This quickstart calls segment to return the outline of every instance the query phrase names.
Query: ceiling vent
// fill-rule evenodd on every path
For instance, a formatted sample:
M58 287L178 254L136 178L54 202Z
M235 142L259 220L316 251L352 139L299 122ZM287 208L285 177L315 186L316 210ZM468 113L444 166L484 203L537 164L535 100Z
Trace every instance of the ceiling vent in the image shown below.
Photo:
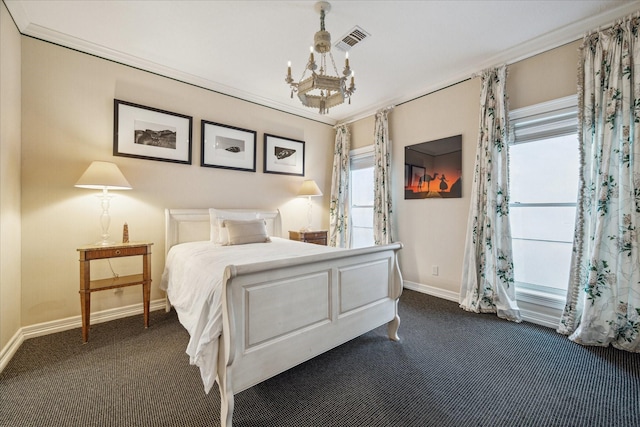
M335 47L342 50L346 52L350 51L354 46L362 42L366 39L370 37L371 35L360 27L356 25L352 30L338 41L335 45Z

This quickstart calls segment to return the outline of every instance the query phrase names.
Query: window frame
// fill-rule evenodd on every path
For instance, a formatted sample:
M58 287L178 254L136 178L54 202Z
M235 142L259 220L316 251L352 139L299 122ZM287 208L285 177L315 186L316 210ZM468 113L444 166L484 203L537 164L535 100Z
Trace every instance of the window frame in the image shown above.
M371 167L375 167L375 160L374 158L375 154L373 145L363 147L354 149L349 151L349 211L351 216L354 208L371 208L373 214L374 204L368 205L354 205L352 194L353 189L352 172L355 169L365 169ZM373 227L354 227L352 217L349 221L349 247L353 249L354 228L371 229L372 237L374 232ZM354 163L360 163L365 166L354 168Z
M566 97L510 111L509 116L510 125L509 130L509 146L533 142L554 137L574 134L578 132L578 103L577 94ZM517 301L543 306L554 309L562 310L566 302L566 291L540 285L523 282L515 282L516 296ZM576 207L577 202L510 203L510 210L519 207ZM561 243L567 242L557 241Z

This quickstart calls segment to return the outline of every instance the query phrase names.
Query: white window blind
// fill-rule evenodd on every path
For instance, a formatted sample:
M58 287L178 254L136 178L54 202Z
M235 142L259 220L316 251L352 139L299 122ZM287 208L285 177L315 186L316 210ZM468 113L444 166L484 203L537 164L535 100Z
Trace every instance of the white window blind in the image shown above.
M355 248L360 247L372 246L374 244L373 227L374 179L374 155L373 146L352 150L350 154L350 225L351 247Z
M514 276L519 297L532 291L556 300L558 304L562 304L568 281L570 265L579 175L579 156L577 134L577 97L570 97L511 112L510 117L510 214L514 263Z
M577 96L571 96L565 98L512 111L509 115L510 127L510 142L517 144L553 137L574 134L577 132L578 121Z

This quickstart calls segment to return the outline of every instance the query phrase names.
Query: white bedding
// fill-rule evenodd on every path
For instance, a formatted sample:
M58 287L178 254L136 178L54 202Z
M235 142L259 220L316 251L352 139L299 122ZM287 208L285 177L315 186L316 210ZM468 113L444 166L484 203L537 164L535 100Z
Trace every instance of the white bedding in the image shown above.
M298 242L280 238L272 237L270 243L257 243L233 246L222 246L206 241L185 243L173 246L168 253L162 278L160 288L166 291L171 304L175 308L181 323L189 333L190 339L186 352L190 357L190 363L199 366L206 394L210 391L215 382L217 370L218 339L222 331L222 280L225 267L229 265L238 265L321 253L334 250L335 248Z

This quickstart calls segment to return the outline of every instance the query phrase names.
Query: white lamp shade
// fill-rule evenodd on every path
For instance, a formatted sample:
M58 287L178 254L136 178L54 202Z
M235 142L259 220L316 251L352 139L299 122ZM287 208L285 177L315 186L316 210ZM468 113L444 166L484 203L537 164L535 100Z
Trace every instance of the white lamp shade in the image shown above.
M116 164L102 161L93 161L80 178L75 185L75 187L93 189L122 190L128 190L132 188Z
M322 196L323 194L314 180L305 180L302 185L298 193L297 197L318 196Z

